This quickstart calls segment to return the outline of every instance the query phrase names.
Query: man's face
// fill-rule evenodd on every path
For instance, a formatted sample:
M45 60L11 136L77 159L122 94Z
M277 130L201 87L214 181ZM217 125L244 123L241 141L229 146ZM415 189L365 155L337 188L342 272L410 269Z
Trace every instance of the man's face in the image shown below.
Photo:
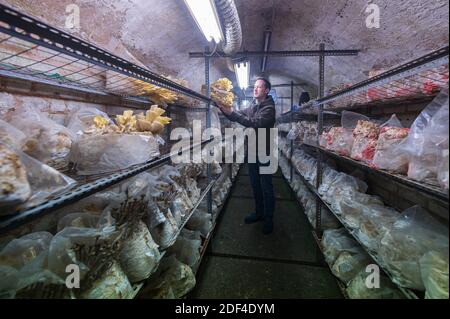
M253 94L255 99L259 99L263 98L268 94L268 90L265 85L265 82L262 80L258 80L255 82Z

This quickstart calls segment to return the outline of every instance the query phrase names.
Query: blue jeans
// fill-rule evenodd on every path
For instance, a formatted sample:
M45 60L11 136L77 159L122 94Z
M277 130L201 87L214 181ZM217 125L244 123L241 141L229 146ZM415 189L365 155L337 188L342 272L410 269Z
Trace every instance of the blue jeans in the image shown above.
M263 164L257 163L248 163L249 174L252 187L253 191L253 195L255 200L255 206L256 210L255 212L257 216L264 216L264 219L268 220L273 218L273 214L275 206L275 199L273 189L272 178L272 174L260 174L259 167Z

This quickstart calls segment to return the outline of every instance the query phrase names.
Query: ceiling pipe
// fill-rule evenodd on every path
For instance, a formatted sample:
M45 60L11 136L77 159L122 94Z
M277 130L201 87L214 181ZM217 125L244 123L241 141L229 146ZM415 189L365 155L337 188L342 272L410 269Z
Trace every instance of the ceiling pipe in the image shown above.
M242 32L240 20L234 0L215 0L217 10L219 14L222 18L223 27L225 38L222 49L226 54L232 54L238 51L242 44Z
M271 28L267 28L264 32L264 39L263 52L268 52L270 49L270 45L272 32ZM261 68L261 72L263 73L266 71L267 61L268 58L266 54L262 57Z
M241 48L242 44L242 30L240 21L236 6L234 0L215 0L216 8L221 19L222 29L223 29L225 38L222 44L222 49L224 53L230 55L234 55ZM230 71L234 72L234 65L232 59L227 59L227 66L230 70Z

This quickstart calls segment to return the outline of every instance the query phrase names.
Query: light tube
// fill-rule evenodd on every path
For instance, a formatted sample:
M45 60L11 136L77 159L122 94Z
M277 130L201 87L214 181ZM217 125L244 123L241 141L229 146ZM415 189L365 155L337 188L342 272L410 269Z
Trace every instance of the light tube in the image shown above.
M222 30L221 29L219 20L215 6L213 0L184 0L198 26L206 38L209 42L214 40L217 44L218 43L223 40Z

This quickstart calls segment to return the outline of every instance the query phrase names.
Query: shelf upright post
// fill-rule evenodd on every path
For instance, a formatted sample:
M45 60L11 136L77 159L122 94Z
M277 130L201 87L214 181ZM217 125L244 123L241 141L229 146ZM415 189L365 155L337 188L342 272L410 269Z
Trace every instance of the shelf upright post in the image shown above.
M292 126L293 120L293 114L294 96L294 83L295 82L291 81L291 98L290 117L290 122ZM290 144L290 159L289 164L290 162L290 180L292 184L293 178L293 171L292 158L293 154L294 140L291 139Z
M324 70L325 66L325 55L321 54L319 58L319 98L323 98L324 94L324 80L325 74ZM319 240L322 236L321 219L322 207L322 203L318 197L316 200L316 233ZM317 191L321 185L322 179L322 175L323 155L321 152L317 152L317 164L316 187ZM323 105L321 104L318 111L318 131L317 144L323 131ZM325 51L325 44L321 42L320 47L320 51Z
M170 141L170 137L172 129L172 123L170 122L166 125L167 141ZM167 110L166 110L169 118L172 118L173 114L172 113L172 109L171 105L168 105Z
M211 104L209 98L210 100L210 64L209 51L209 47L205 47L205 75L206 95L208 99L206 103L207 108L206 117L206 128L210 128L211 126ZM208 191L207 201L208 213L212 215L212 188ZM211 164L207 163L207 176L208 186L211 182L211 178L212 180L211 173Z

